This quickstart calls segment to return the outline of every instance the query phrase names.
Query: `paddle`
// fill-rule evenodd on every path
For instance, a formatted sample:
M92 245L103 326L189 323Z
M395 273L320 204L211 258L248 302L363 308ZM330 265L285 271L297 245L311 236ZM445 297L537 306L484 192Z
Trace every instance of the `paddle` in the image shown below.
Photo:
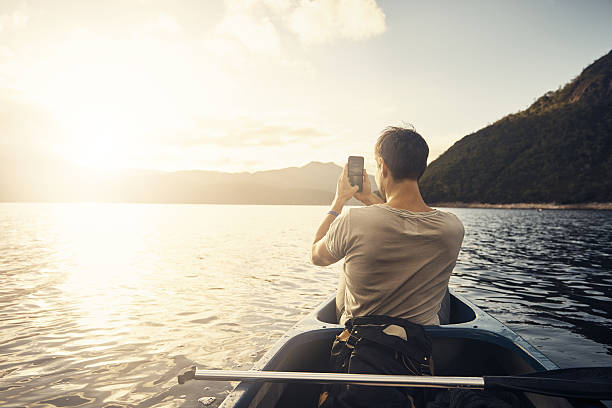
M194 367L177 378L180 385L189 380L235 381L286 382L318 383L323 384L337 383L375 386L444 388L489 389L505 389L571 398L596 399L612 399L612 367L576 368L552 370L515 376L452 377L362 374L262 371L201 370Z

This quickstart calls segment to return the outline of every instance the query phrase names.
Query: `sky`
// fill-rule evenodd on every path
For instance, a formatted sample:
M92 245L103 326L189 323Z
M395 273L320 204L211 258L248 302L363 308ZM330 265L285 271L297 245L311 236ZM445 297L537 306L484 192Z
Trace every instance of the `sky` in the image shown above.
M168 171L196 169L238 172L301 166L313 161L344 163L348 155L364 155L368 171L374 171L373 145L384 127L411 125L428 141L432 161L461 138L509 114L527 108L537 97L566 83L612 47L612 1L504 1L278 0L172 1L158 0L52 1L0 0L0 159L36 163L58 161L108 172L126 168L152 169Z

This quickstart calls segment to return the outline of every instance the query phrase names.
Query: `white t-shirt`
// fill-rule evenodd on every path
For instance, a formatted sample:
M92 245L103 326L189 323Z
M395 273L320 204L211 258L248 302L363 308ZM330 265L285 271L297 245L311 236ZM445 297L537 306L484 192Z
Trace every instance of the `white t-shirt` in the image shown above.
M411 322L424 325L439 324L437 314L460 250L464 234L463 224L454 214L437 210L426 212L414 212L392 208L384 203L370 206L351 208L340 215L331 225L324 239L329 252L338 259L345 258L343 275L338 288L337 305L341 313L340 323L344 324L348 318L369 315L384 315L407 319Z

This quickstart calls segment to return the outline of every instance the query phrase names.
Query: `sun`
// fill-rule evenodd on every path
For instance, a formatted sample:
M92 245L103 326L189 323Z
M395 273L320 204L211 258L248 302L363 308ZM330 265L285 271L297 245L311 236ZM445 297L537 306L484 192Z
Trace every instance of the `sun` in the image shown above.
M85 167L100 170L108 169L109 170L129 167L129 158L138 153L134 147L135 141L144 129L137 120L124 117L121 111L111 105L107 106L102 105L84 108L76 106L66 105L66 111L56 115L56 119L61 122L67 136L66 142L56 147L58 151L65 159Z
M133 153L127 146L127 135L110 135L104 132L90 132L84 137L78 138L75 142L63 145L59 150L61 155L66 159L83 167L98 170L115 170L130 167L129 158Z
M159 52L172 55L172 49L166 50L164 44L150 44L144 40L134 40L127 45L84 33L61 45L53 56L49 56L45 62L32 67L23 84L22 89L26 95L49 113L60 127L62 134L61 141L54 146L54 150L69 161L100 170L111 170L131 166L134 158L146 156L160 135L170 135L186 123L189 113L186 107L199 106L187 91L194 79L190 72L180 72L173 58L166 58L167 62L160 61Z
M43 83L33 92L37 100L51 115L63 133L62 142L54 146L54 150L67 160L87 167L99 169L114 169L123 167L129 164L125 162L131 155L138 153L135 147L144 136L151 133L163 114L159 106L152 99L146 81L131 72L131 67L120 62L80 61L60 70L58 66L54 76Z

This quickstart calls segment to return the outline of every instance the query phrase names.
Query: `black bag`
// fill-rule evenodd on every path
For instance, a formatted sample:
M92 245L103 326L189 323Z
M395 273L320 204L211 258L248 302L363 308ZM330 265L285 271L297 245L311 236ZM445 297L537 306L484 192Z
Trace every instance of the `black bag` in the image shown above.
M431 340L422 326L410 322L404 319L375 315L354 318L347 321L344 336L338 336L332 345L331 360L331 368L332 372L349 373L405 375L431 375L430 365L431 355ZM423 406L423 393L418 388L402 387L382 387L336 384L325 387L326 397L320 408L339 407L343 408L378 407L382 408L411 407L413 403L417 406ZM344 339L349 332L348 338Z

